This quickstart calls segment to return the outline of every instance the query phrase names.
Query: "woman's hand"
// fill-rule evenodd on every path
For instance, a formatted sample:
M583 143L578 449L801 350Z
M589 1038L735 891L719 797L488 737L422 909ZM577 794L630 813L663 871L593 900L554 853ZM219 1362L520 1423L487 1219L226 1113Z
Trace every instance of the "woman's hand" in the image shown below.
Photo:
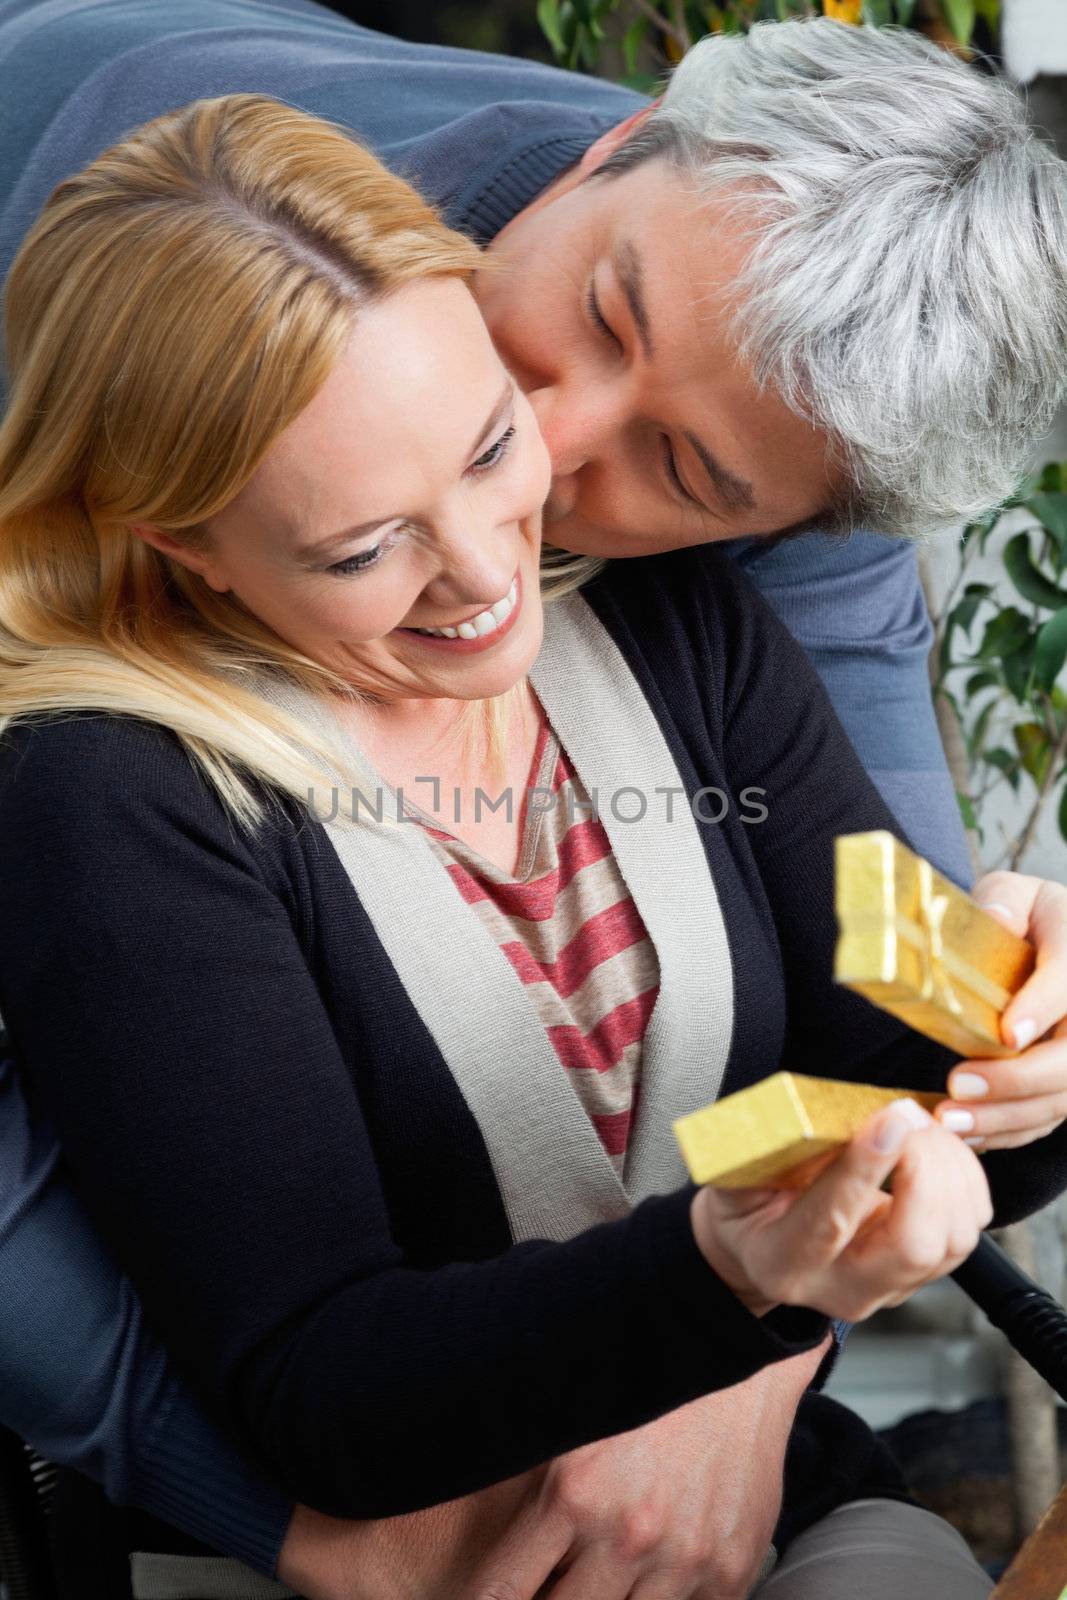
M975 886L973 898L1012 931L1031 940L1036 950L1035 970L1004 1011L1001 1034L1007 1043L1026 1052L1015 1060L967 1060L956 1065L947 1081L950 1097L935 1112L942 1125L986 1151L1013 1148L1045 1137L1067 1117L1067 886L1020 874L998 872L985 875Z
M743 1303L760 1316L779 1304L809 1307L848 1321L861 1321L883 1306L901 1303L923 1284L953 1271L974 1249L981 1231L993 1217L986 1177L974 1154L912 1101L905 1098L872 1119L806 1191L701 1189L694 1198L691 1213L696 1241L707 1260ZM880 1187L892 1173L891 1193Z

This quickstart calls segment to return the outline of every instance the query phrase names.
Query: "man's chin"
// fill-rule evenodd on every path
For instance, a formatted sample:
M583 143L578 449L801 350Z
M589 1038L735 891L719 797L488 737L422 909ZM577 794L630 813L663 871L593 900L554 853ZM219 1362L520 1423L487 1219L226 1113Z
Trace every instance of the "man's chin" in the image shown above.
M661 542L645 540L634 534L605 529L569 518L564 518L554 522L546 522L544 528L544 543L568 554L593 557L608 560L622 559L658 554L673 547Z

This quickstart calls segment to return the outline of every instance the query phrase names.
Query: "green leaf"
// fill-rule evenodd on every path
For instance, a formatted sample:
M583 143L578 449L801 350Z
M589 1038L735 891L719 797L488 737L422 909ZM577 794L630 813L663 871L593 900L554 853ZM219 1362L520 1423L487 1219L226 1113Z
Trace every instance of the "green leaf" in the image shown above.
M967 45L970 41L973 33L975 21L975 9L974 0L941 0L941 7L946 20L958 41Z
M963 823L966 829L976 832L982 839L982 830L979 824L973 803L970 797L961 791L957 791L957 798Z
M568 48L561 31L559 13L559 0L538 0L536 11L537 20L557 59L564 56Z
M1052 491L1043 489L1028 498L1025 504L1052 537L1059 552L1057 571L1062 572L1067 561L1067 493L1058 490ZM1045 468L1041 483L1053 468ZM1062 468L1053 463L1055 471L1062 475Z
M952 664L952 637L958 627L968 634L983 600L994 592L991 584L971 583L966 586L962 597L952 609L945 620L939 654L939 666L941 677L949 670Z
M1030 625L1028 619L1013 606L1002 610L987 623L981 646L977 653L979 659L986 660L1006 657L1016 652L1027 643L1030 637Z
M907 27L911 22L916 0L896 0L896 21L900 26Z
M647 17L641 16L626 29L622 39L622 51L627 73L631 75L635 75L637 68L637 57L638 51L648 31L649 24Z
M1061 834L1066 841L1067 839L1067 784L1065 784L1061 797L1058 813L1058 821Z
M865 23L871 26L881 27L890 25L894 21L892 0L864 0L863 7L863 19Z
M975 0L975 8L977 13L988 25L991 31L995 33L1000 24L1001 0Z
M994 698L989 700L982 708L977 717L972 731L966 742L972 763L976 761L981 752L991 716L997 706L998 701Z
M1034 669L1035 679L1046 691L1051 691L1056 679L1067 661L1067 603L1065 606L1043 624L1037 634L1034 653Z
M965 528L961 537L961 544L965 546L976 537L987 538L989 533L1000 519L1001 514L1000 510L996 510L970 524Z
M1013 730L1013 736L1021 758L1023 766L1039 787L1047 774L1052 754L1052 747L1045 729L1038 723L1031 722L1017 725Z
M1060 590L1040 569L1034 561L1031 552L1029 534L1022 532L1013 537L1008 543L1003 552L1004 565L1018 592L1026 599L1039 606L1053 610L1067 605L1067 591Z
M955 620L955 625L969 632L981 603L995 592L991 584L972 582L965 586L962 598L954 609L952 615Z
M1008 690L1020 704L1026 704L1029 700L1032 690L1033 656L1033 640L1029 637L1020 648L1002 658L1001 667Z
M1018 756L1013 754L1002 746L983 753L982 759L986 764L994 767L1003 773L1011 784L1013 790L1017 791L1019 786L1020 762Z
M982 690L992 687L999 687L1000 680L994 672L987 670L983 670L974 674L966 681L965 690L967 697L971 698Z
M654 96L663 92L665 86L663 78L654 74L640 73L626 74L618 80L620 85L650 97Z
M590 26L584 24L579 27L575 50L572 54L576 56L575 65L580 61L591 75L596 72L600 54L598 44Z
M1064 473L1064 464L1059 462L1049 462L1042 468L1038 482L1038 488L1042 491L1055 493L1062 491L1066 487Z

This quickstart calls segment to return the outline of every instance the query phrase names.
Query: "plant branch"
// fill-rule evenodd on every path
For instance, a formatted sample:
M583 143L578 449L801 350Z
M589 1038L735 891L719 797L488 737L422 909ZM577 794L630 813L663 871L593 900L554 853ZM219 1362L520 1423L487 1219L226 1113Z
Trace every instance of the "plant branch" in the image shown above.
M689 44L687 30L679 31L675 25L658 10L651 0L634 0L637 9L656 29L675 42L682 51L686 50Z
M942 624L948 615L965 573L966 567L971 559L975 540L961 546L960 557L955 575L947 591L941 606L936 615L931 616L935 630L939 637Z

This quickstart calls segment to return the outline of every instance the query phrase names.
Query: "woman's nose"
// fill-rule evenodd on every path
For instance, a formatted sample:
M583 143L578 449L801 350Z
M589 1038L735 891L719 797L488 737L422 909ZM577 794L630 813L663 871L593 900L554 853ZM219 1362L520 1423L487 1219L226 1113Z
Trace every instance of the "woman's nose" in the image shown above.
M441 552L441 566L432 587L439 603L471 605L494 603L507 593L520 561L520 542L515 533L492 523L481 526L468 522L449 536Z

